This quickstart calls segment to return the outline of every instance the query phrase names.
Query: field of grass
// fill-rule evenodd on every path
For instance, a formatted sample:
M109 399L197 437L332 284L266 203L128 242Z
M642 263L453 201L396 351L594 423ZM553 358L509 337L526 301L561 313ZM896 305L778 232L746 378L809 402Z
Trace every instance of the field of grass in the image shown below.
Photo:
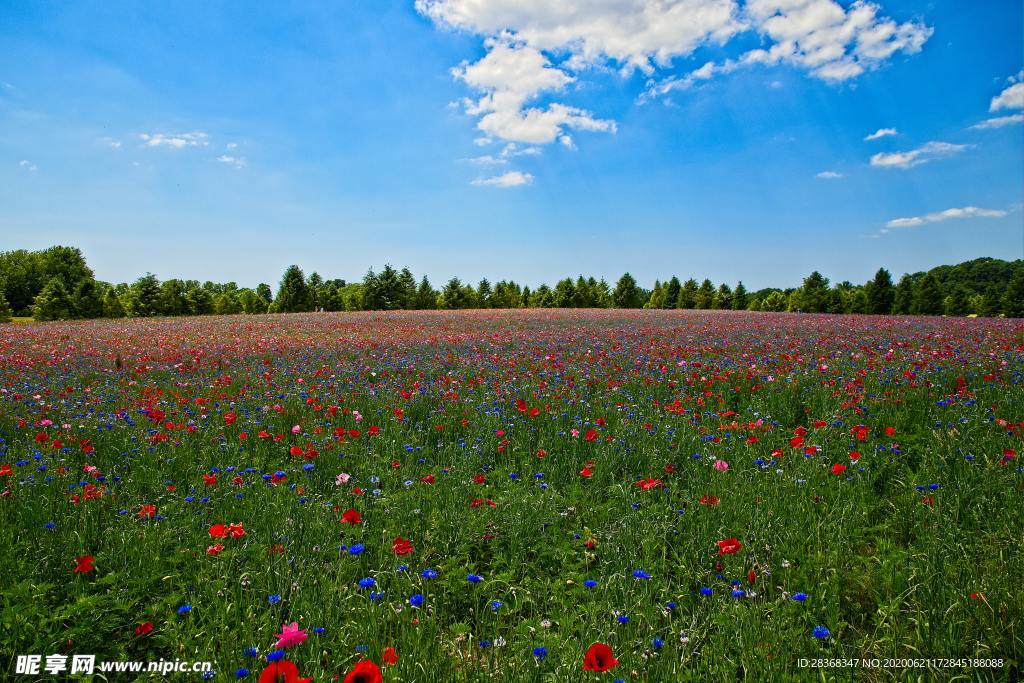
M357 666L388 681L807 680L1016 680L1022 661L1024 354L1021 321L669 311L529 311L309 314L60 323L0 326L0 672L14 681L16 654L95 654L98 660L211 660L217 680L257 680L280 657L315 681L343 680ZM814 667L819 659L878 659L877 668ZM595 642L610 646L610 656L586 655ZM302 633L277 637L293 621ZM280 680L298 680L279 662Z

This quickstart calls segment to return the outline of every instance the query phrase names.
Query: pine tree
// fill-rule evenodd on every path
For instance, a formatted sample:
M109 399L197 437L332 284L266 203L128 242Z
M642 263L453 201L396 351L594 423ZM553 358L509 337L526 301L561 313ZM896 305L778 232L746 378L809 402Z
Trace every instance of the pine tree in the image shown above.
M694 309L698 290L698 285L695 279L689 277L682 286L678 295L676 305L677 309Z
M103 316L106 318L120 318L125 317L126 312L120 298L114 288L109 288L105 296L103 302Z
M643 305L645 309L660 309L664 307L667 300L666 291L665 287L660 282L656 280L647 302Z
M398 280L401 293L402 308L408 310L416 308L416 302L417 284L412 272L408 267L404 267L400 272L398 276Z
M256 295L265 303L264 309L267 310L273 302L273 294L270 286L264 283L260 283L256 289Z
M8 323L12 321L13 313L11 308L0 287L0 323Z
M1024 268L1018 268L1010 282L1003 297L1002 304L1002 311L1005 316L1012 318L1024 318Z
M274 301L275 311L284 313L308 311L312 308L312 303L305 277L301 269L296 265L291 265L286 270L281 280L277 294Z
M714 301L714 308L720 310L727 310L732 308L732 289L726 284L722 282L715 294Z
M420 310L432 310L438 308L438 297L437 293L434 289L426 276L423 276L415 293L415 299L414 308Z
M214 313L214 298L209 289L199 286L193 286L185 292L186 305L188 314L193 315L208 315Z
M679 294L681 290L681 284L679 279L674 274L666 285L666 293L665 308L676 308L677 306Z
M54 276L36 297L33 307L33 317L37 320L43 321L62 320L73 317L73 302L62 279Z
M307 280L307 284L312 310L316 311L322 306L322 302L320 301L321 291L323 284L323 278L315 271L310 274Z
M627 272L620 277L612 293L612 299L615 307L620 308L640 308L643 304L641 292L634 278Z
M921 279L916 288L914 300L914 312L920 315L940 315L943 311L943 296L938 282L934 276L929 273L924 275Z
M867 301L867 312L873 314L888 314L893 312L895 292L890 272L881 267L876 273L873 279L866 285L865 290Z
M491 298L493 293L491 285L487 278L484 278L480 280L476 289L476 296L478 304L480 308L491 308Z
M89 319L102 317L103 307L103 300L99 289L95 280L91 278L86 278L79 281L74 291L73 298L73 307L76 317Z
M715 290L712 282L708 279L704 279L701 283L695 295L694 304L695 308L704 310L713 308L714 304Z
M802 312L816 313L825 311L827 306L827 297L829 289L829 281L818 272L814 271L803 281L802 285L791 298L791 306Z
M732 300L732 308L735 310L746 310L748 306L748 293L741 280L739 281L733 293Z

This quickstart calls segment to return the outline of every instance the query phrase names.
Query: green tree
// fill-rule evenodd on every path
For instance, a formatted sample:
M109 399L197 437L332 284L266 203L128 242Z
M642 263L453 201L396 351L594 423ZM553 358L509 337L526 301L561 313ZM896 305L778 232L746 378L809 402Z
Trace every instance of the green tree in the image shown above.
M491 298L493 293L491 285L487 278L482 278L479 283L476 290L476 296L478 304L480 308L491 308Z
M735 310L746 310L748 306L748 293L741 280L739 281L733 293L732 300L732 308Z
M661 309L666 307L667 299L667 295L666 288L660 281L656 280L653 288L647 301L644 305L644 309Z
M269 310L270 305L273 303L273 294L270 286L264 283L260 283L256 289L257 296L265 302L264 311Z
M825 312L826 308L829 289L829 281L818 272L814 271L804 280L801 287L791 297L790 306L794 309L804 312L813 313Z
M451 310L471 308L471 299L467 295L466 288L457 277L452 277L446 284L442 290L439 299L439 308Z
M943 309L945 314L949 316L962 316L967 315L970 311L970 302L968 294L965 288L959 285L954 285L950 293L945 299L943 303Z
M695 309L698 290L698 285L695 279L689 277L682 286L678 295L676 305L677 309Z
M681 284L679 278L673 275L666 285L666 295L665 308L677 308L679 294L681 290Z
M363 305L366 310L397 310L406 308L407 291L398 271L387 263L380 273L375 275L371 268L365 276L363 282Z
M214 296L208 288L194 285L186 289L185 297L187 304L187 312L191 315L208 315L214 312L215 305Z
M106 318L120 318L125 317L126 312L121 300L114 288L109 288L106 293L103 300L103 316Z
M184 315L188 313L188 303L185 296L185 286L183 281L179 279L170 279L163 282L160 286L159 301L158 308L163 315L173 316Z
M913 279L909 274L904 274L895 289L892 307L892 312L896 314L900 314L904 315L912 313L914 309L914 299L915 287Z
M714 296L714 308L720 310L728 310L732 308L732 290L727 284L722 283L719 287Z
M274 301L274 307L277 312L287 313L309 311L312 307L312 299L302 270L296 265L291 265L286 270L279 285L278 291Z
M642 294L634 278L627 272L621 276L616 285L612 294L614 305L618 308L640 308L643 304Z
M0 288L0 323L8 323L12 321L13 313L11 308L7 300L4 295L2 288Z
M160 284L156 276L151 273L147 273L134 282L131 287L129 295L129 305L133 316L142 317L154 316L160 314Z
M708 279L704 279L697 291L694 298L694 308L705 310L713 308L714 305L715 291L713 283Z
M776 290L769 293L762 301L760 310L772 312L780 312L786 310L788 303L788 297L781 291Z
M914 312L920 315L940 315L943 311L943 306L944 298L938 282L936 278L930 274L925 274L918 283L916 288L914 300Z
M1011 280L1004 294L1002 302L1002 311L1005 316L1012 318L1024 318L1024 268L1018 268Z
M311 306L311 310L318 310L323 304L320 299L321 295L321 289L323 285L323 279L318 273L314 271L309 276L307 280L307 286L309 293Z
M74 315L73 303L63 279L55 276L36 297L33 309L33 317L37 320L43 321L62 320L70 318Z
M873 314L890 314L893 310L895 291L891 275L887 269L880 268L876 273L873 279L865 287L867 302L867 312Z
M226 291L219 294L214 297L214 309L215 313L222 315L240 314L243 310L237 291Z
M101 290L94 279L86 278L78 281L72 296L74 310L76 317L91 319L102 317L103 313L103 302Z
M416 291L414 299L414 308L418 310L432 310L438 308L438 295L436 291L432 286L425 274L421 279Z

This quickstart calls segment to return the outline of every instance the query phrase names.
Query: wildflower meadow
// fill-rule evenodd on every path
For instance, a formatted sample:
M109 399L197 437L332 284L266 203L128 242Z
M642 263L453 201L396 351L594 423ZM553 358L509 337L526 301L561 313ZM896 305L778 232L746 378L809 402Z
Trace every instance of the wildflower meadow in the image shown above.
M170 676L180 680L447 681L1017 680L1023 656L1024 328L1020 320L669 310L533 310L286 314L52 322L0 327L0 669L3 680L54 680L71 672L18 676L15 657L88 654L103 660L208 660L211 670ZM94 680L148 680L160 674L109 674Z

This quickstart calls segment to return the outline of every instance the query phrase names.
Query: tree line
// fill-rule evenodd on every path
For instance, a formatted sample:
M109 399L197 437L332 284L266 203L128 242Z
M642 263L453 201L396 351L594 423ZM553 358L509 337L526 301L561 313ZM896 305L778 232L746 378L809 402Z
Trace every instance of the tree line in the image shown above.
M0 252L0 321L10 321L13 316L33 317L38 320L320 311L400 310L503 308L605 308L706 309L822 313L964 315L1024 317L1024 262L984 258L904 276L895 284L888 270L880 268L872 280L862 284L843 282L832 284L817 270L805 278L799 288L768 288L751 292L739 281L735 286L692 278L682 281L676 276L645 289L627 272L612 286L606 280L580 276L533 288L505 279L492 284L487 278L474 285L454 277L437 290L425 275L418 280L407 267L399 270L387 264L380 272L368 271L360 282L322 278L316 271L307 276L297 265L288 266L275 293L267 283L250 289L233 283L174 279L161 281L149 272L132 283L109 283L96 280L80 249L58 245L45 250Z

